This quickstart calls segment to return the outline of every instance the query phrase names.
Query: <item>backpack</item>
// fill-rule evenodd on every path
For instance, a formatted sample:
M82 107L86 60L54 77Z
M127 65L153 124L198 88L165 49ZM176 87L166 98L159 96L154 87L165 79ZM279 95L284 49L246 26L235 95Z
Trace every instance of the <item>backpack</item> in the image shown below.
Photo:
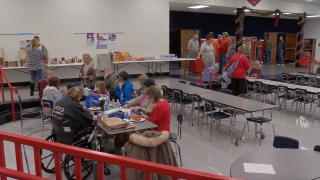
M229 66L230 67L226 70L228 71L224 71L222 76L221 81L222 89L223 89L227 88L229 83L231 80L231 75L233 74L237 67L240 59L241 59L243 55L242 55L234 62L233 63L233 64Z

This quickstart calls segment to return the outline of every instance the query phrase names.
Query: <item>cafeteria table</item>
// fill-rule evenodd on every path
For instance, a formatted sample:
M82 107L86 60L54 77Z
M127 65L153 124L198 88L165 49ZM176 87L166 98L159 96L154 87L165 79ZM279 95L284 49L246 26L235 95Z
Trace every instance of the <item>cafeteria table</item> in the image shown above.
M303 86L294 84L286 83L275 81L268 80L262 79L246 79L250 82L254 83L256 81L262 82L264 84L274 86L283 85L281 86L286 86L291 90L295 90L296 88L305 89L310 93L312 94L316 94L320 92L320 89L318 88L307 86Z
M320 78L320 76L316 75L305 74L301 73L289 73L289 75L294 76L298 76L296 75L302 76L306 78L314 77L319 78Z
M234 111L234 117L235 115L250 113L252 118L253 116L253 112L263 111L266 110L270 110L270 118L272 121L272 109L278 108L276 107L278 106L271 105L264 103L236 96L225 94L220 92L212 91L211 93L207 93L201 94L199 95L204 99L209 100L219 104L239 110L240 110L240 114L236 111ZM230 128L230 135L232 141L233 135L233 124L234 124L231 119ZM236 142L235 140L236 146L238 143L238 139L240 138L236 138ZM261 145L261 136L260 139L259 145ZM242 138L241 136L240 141Z
M242 156L237 159L232 165L230 169L230 176L234 178L238 178L248 180L307 180L320 179L320 173L319 169L320 161L320 153L313 151L309 150L289 149L267 149L265 150L259 150ZM252 163L253 165L257 164L272 165L274 170L275 174L255 173L257 169L258 170L262 170L258 168L254 170L255 172L250 173L245 171L244 167L244 163Z
M185 84L177 82L167 82L165 83L156 83L160 86L164 86L162 85L166 86L171 89L178 89L183 91L183 93L189 94L193 95L191 94L201 94L214 92L211 90L202 88L194 86L188 85L190 84Z

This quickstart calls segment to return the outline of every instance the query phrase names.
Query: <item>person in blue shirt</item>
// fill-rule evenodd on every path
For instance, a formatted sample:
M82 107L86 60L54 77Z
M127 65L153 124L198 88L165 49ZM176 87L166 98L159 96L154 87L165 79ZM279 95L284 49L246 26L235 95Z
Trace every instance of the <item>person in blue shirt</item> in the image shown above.
M114 93L115 91L116 96L120 99L120 105L122 106L126 104L124 103L130 100L133 99L132 93L135 91L133 87L133 86L132 82L128 80L130 76L126 71L123 71L119 73L119 79L114 83L116 83L116 87ZM119 87L119 80L122 84L123 82L121 89Z

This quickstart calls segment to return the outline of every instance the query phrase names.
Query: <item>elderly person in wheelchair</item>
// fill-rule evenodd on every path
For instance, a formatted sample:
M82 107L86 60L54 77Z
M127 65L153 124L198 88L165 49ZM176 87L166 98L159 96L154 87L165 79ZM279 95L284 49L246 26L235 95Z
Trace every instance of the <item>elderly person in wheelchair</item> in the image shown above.
M83 93L80 87L74 87L69 89L66 97L58 101L55 106L53 112L53 117L52 122L53 128L52 133L46 140L74 146L87 149L92 149L99 150L99 147L93 147L92 143L94 138L92 137L97 137L98 144L101 144L104 138L101 137L104 136L94 129L94 124L93 118L90 112L84 109L79 102L82 97ZM63 169L65 175L68 180L76 180L75 165L75 160L73 156L69 155L65 155L61 154L61 166ZM41 162L42 168L45 172L50 173L55 173L55 164L53 160L54 156L53 152L41 148ZM85 180L90 176L93 170L93 161L86 159L81 159L82 169L82 179ZM105 173L106 175L110 174L110 170L105 168Z

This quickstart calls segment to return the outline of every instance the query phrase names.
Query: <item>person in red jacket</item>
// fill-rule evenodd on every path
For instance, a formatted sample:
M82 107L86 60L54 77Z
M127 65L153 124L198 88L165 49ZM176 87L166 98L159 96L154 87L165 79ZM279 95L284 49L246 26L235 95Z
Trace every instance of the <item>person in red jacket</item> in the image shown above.
M152 86L147 92L147 94L152 103L157 103L157 104L152 111L150 117L145 117L147 116L143 115L144 118L158 126L159 127L153 130L160 132L165 131L171 132L170 131L170 123L171 111L170 104L164 99L163 98L160 89L154 86Z
M238 65L234 72L231 75L231 79L232 89L233 95L238 96L238 95L247 93L246 80L246 71L250 68L250 64L248 59L243 53L245 50L246 49L242 46L238 48L238 53L235 54L229 61L226 67L225 68L225 72L229 67L229 66L239 59ZM241 58L239 57L242 56Z

